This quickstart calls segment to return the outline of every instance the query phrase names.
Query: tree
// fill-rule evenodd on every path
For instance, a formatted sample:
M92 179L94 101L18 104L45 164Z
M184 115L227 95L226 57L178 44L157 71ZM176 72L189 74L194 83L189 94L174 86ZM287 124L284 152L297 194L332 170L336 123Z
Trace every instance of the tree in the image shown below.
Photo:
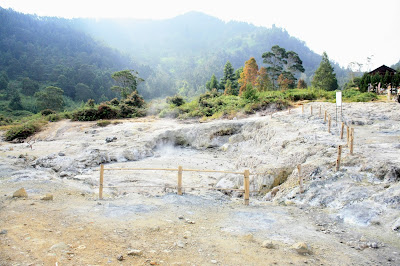
M31 96L35 94L39 89L39 84L35 81L30 79L30 78L27 77L22 80L22 86L21 91L23 94Z
M272 86L270 77L269 76L265 67L261 67L258 72L258 76L256 82L256 87L258 91L264 91L268 90L270 86Z
M235 88L236 78L234 68L233 68L231 63L228 61L227 61L224 67L224 74L222 78L221 79L220 84L221 90L225 90L225 86L228 80L232 82L231 87ZM237 88L237 83L236 86Z
M262 54L263 62L264 64L268 64L269 65L266 69L272 80L272 85L275 89L275 85L278 78L281 73L282 73L284 65L287 63L286 58L286 53L285 49L280 47L276 45L272 47L270 52L266 52Z
M75 87L75 100L80 101L86 102L89 98L90 100L94 94L92 89L88 86L87 85L82 83L78 83Z
M307 84L303 79L299 79L297 84L297 88L300 89L305 89L307 88Z
M217 79L214 73L211 78L206 84L206 86L207 90L212 91L214 89L218 89L219 87Z
M132 93L137 90L137 86L138 86L140 82L144 81L144 79L143 79L138 76L138 72L133 70L121 70L123 71L114 72L111 77L114 79L117 84L117 86L113 86L110 90L117 91L121 94L121 98L126 99L128 95Z
M392 83L392 77L387 70L382 80L383 85L382 83L383 86L384 84L387 88L389 84Z
M14 110L19 110L23 109L21 101L20 93L19 95L18 91L14 90L12 93L11 100L9 104L9 107Z
M286 80L291 84L295 84L296 80L295 76L294 76L296 72L304 72L305 70L302 65L302 61L296 52L292 51L287 51L283 48L276 45L271 48L271 52L267 52L262 54L263 63L270 65L266 68L267 72L272 80L272 87L275 88L276 83L280 75L283 75Z
M325 90L332 91L338 89L338 81L337 83L336 75L332 66L329 61L328 55L324 51L321 62L318 69L316 71L312 80L312 85L316 88L324 89Z
M228 80L225 85L224 95L238 95L238 93L237 89L233 88L232 86L232 82L229 80Z
M246 90L247 86L247 84L251 84L253 87L256 83L256 82L258 74L258 66L254 57L252 57L247 61L245 63L245 67L244 65L243 71L240 75L239 83L240 85L239 95L240 95Z
M7 75L5 73L1 73L0 78L0 90L6 90L8 86L9 81Z
M50 109L58 111L61 111L64 105L64 102L63 97L64 91L60 88L52 86L48 86L50 87L47 87L43 90L35 93L35 97L37 101L37 105L39 109L39 110Z
M281 90L286 90L294 87L294 83L293 79L289 76L287 76L287 73L291 74L288 72L284 72L279 76L277 81L278 85Z

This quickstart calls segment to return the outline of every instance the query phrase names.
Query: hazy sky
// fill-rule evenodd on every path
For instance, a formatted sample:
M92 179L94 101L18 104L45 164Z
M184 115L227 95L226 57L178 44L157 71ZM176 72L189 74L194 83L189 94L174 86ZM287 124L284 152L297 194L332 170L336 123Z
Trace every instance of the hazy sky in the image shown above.
M233 20L249 22L256 25L269 27L273 24L286 29L290 34L304 41L310 49L320 54L325 50L330 58L346 68L352 60L366 65L367 57L373 55L371 68L385 64L389 66L400 61L400 36L399 32L400 20L400 0L382 0L378 1L366 0L337 0L333 1L315 0L240 0L203 0L199 1L181 0L114 0L110 1L94 0L0 0L0 6L4 8L10 7L17 11L44 16L56 16L69 18L76 17L123 17L127 18L156 19L170 18L193 10L200 11L219 18L225 21Z

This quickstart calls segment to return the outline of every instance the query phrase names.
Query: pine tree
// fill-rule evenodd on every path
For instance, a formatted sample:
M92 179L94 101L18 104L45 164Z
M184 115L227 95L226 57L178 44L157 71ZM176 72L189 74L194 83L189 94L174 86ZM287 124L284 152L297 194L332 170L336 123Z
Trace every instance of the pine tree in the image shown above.
M218 89L219 87L217 79L215 75L216 74L213 74L210 80L210 81L207 82L206 85L207 90L212 91L214 89Z
M234 84L236 79L235 77L235 73L234 69L229 61L227 61L224 67L224 74L222 78L221 77L220 85L220 89L223 90L225 89L225 84L226 84L228 80L230 80L232 84L231 85L233 88L235 84Z
M329 61L328 55L324 51L321 62L313 77L312 84L313 87L318 88L325 90L332 91L338 89L338 83L336 77L336 75L332 66Z
M258 72L258 76L256 82L256 87L258 91L265 91L269 89L272 85L271 80L269 76L265 67L261 67L259 71Z
M247 86L247 84L255 85L258 74L258 66L254 57L251 57L247 62L246 60L245 65L243 71L240 75L239 83L240 85L239 95L240 95L246 90Z

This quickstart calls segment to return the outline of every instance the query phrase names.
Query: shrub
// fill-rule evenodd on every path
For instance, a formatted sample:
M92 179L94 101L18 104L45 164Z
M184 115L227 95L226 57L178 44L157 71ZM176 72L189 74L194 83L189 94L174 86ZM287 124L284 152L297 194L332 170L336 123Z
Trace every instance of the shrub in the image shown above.
M118 106L120 103L118 99L116 98L112 98L114 99L110 100L110 104L114 106Z
M8 130L5 134L5 139L6 141L19 140L23 140L39 131L42 126L39 122L35 121L37 122L29 122L21 125L15 126Z
M86 104L88 106L92 108L95 106L95 100L91 99L89 99Z
M246 90L242 93L242 97L247 100L252 101L257 101L259 98L257 94L257 90L250 84L249 84L246 86Z
M110 119L117 118L117 112L109 106L104 104L101 104L98 108L97 113L96 119Z
M56 122L61 120L61 117L57 114L51 114L47 116L46 115L46 120L50 122Z
M182 96L176 95L172 97L167 97L166 102L170 104L172 104L176 106L180 106L184 104L185 102Z
M72 114L72 120L79 121L93 121L97 120L97 110L92 108L88 109L79 110L77 111Z
M142 96L141 97L137 91L135 91L128 95L128 96L123 102L129 106L136 107L140 108L144 106L145 102Z
M99 121L97 122L97 126L101 127L105 127L111 124L111 122L107 120L103 120L105 121Z
M0 115L0 126L11 124L13 122L12 119L4 117L3 115Z
M122 118L128 118L132 116L136 111L135 108L124 103L120 105L119 116Z
M49 109L45 109L40 112L42 116L46 116L51 114L55 114L56 112L53 110Z

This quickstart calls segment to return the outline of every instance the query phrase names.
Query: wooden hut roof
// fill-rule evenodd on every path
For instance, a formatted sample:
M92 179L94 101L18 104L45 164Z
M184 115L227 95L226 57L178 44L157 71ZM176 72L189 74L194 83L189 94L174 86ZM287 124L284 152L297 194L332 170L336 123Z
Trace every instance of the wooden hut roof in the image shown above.
M397 71L391 68L386 66L387 65L383 65L379 67L374 70L373 70L368 74L373 75L377 73L381 75L385 75L385 74L388 70L389 74L395 74L396 72Z

